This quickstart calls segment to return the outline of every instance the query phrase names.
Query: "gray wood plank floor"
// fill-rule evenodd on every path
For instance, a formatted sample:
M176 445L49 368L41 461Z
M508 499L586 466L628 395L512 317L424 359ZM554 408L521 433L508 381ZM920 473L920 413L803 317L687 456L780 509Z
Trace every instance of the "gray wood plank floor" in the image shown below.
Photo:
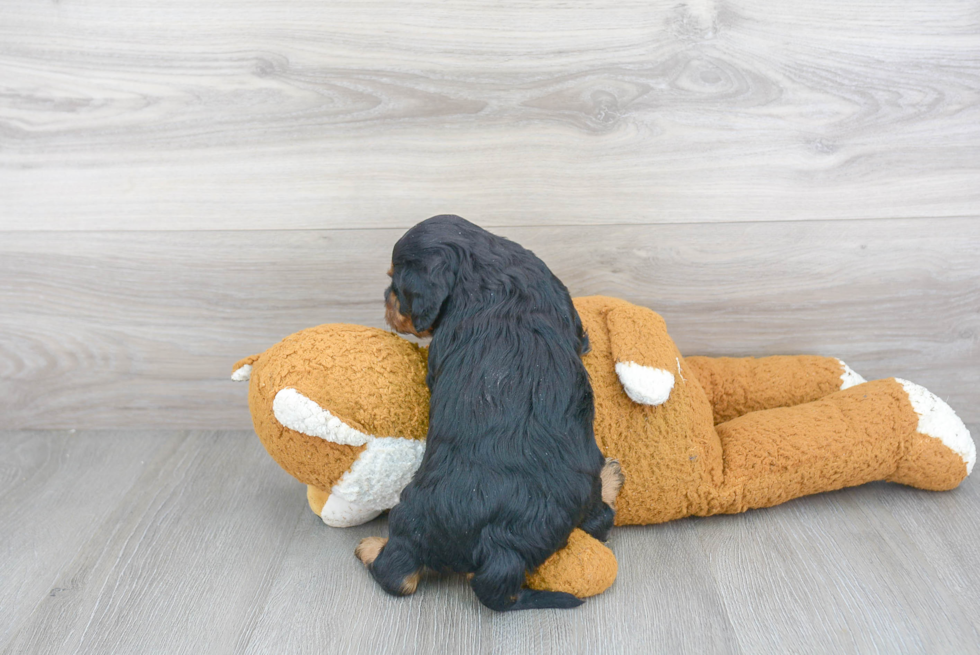
M949 493L930 493L882 483L797 500L779 507L732 516L687 519L658 526L617 528L610 542L621 563L615 586L578 610L495 614L483 608L460 579L427 579L413 598L386 597L351 556L360 537L385 533L385 519L349 530L327 528L305 506L303 487L277 468L251 432L5 432L0 440L0 653L27 653L503 653L977 653L980 645L980 486L974 478Z

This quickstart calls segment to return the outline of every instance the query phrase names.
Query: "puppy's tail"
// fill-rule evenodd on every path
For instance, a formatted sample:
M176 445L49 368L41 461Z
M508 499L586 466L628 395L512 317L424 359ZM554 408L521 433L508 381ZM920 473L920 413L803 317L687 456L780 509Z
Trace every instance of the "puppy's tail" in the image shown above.
M484 558L479 570L471 578L470 584L480 601L487 607L496 611L504 611L553 608L560 609L575 608L584 602L572 594L565 592L530 589L523 586L526 580L526 563L519 553L507 548L494 547L492 539L487 539Z
M583 604L583 600L567 592L545 591L540 590L522 589L513 605L509 609L513 610L554 608L561 609L568 609L577 607Z
M480 599L490 608L499 611L507 611L533 609L568 609L577 607L583 604L583 600L569 593L563 592L526 589L521 589L512 602L508 599L502 602L489 602L485 599Z

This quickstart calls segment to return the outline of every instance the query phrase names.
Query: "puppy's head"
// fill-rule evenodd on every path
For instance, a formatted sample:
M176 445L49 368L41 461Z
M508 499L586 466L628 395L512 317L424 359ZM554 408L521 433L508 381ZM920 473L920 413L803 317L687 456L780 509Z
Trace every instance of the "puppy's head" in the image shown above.
M422 222L411 229L397 242L393 250L390 272L391 284L385 292L386 321L395 331L427 338L437 326L451 292L456 282L460 264L466 250L468 227L476 227L463 219L453 216L438 216Z
M385 290L385 321L392 329L399 333L406 334L413 334L419 337L427 337L431 336L431 327L427 330L420 332L416 331L410 316L406 313L402 313L400 302L392 284ZM389 271L388 276L393 278L393 266Z

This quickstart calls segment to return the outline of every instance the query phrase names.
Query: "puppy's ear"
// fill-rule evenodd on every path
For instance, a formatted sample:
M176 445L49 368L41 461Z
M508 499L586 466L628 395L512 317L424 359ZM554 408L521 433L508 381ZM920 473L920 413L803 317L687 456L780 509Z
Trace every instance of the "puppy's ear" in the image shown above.
M427 332L433 328L441 313L443 307L455 282L455 274L443 263L428 267L428 271L421 271L414 267L405 267L394 281L408 305L401 310L410 317L416 333L421 334Z
M580 356L588 354L591 350L591 346L588 334L585 330L580 317L573 304L572 311L574 314L574 323L579 345L579 354Z

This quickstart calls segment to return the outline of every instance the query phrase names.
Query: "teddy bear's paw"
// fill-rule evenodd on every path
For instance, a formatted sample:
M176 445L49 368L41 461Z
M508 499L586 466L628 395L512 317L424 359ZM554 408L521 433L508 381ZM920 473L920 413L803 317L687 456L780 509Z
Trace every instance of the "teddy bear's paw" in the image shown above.
M864 378L851 369L846 363L839 359L836 359L842 368L840 390L844 390L862 383L867 382Z
M627 395L636 403L654 406L662 404L668 400L675 383L674 375L669 371L662 369L644 366L633 362L618 362L615 366L616 372Z
M249 381L252 369L252 364L247 364L240 367L233 372L231 376L231 380L236 381Z
M307 497L309 505L314 514L321 518L326 524L332 527L351 527L363 524L377 517L383 510L358 506L345 500L339 495L308 485Z
M948 404L924 387L906 380L896 378L908 395L911 406L919 418L917 429L918 433L941 441L943 445L961 458L966 467L966 475L971 473L976 460L976 447L965 425Z
M331 527L347 528L363 524L379 516L383 510L348 502L337 493L331 493L320 512L320 516L324 523Z

